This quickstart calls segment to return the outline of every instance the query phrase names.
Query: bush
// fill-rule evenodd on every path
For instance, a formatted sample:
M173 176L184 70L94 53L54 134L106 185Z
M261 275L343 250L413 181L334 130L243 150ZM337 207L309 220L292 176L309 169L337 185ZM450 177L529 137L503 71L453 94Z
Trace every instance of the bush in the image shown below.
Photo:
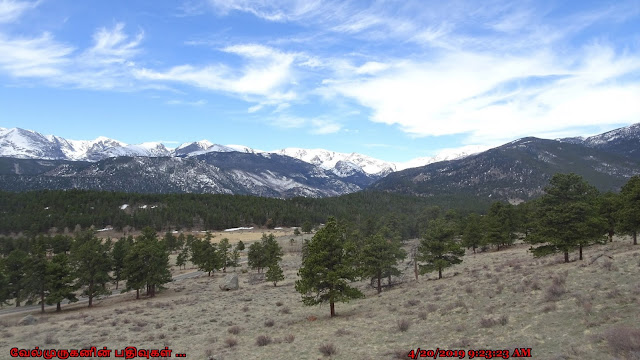
M292 334L288 334L290 335L285 336L284 341L288 343L292 343L295 339L295 336Z
M398 328L401 332L405 332L409 329L410 325L410 321L407 319L400 319L402 320L398 320L397 325Z
M480 322L480 326L483 328L489 328L494 326L497 325L497 321L492 318L486 317L488 318L481 318Z
M554 282L546 291L545 296L545 300L548 301L556 301L560 299L562 295L563 295L567 292L566 291L565 287L561 284L559 284L554 281Z
M325 356L331 356L337 353L337 349L335 347L332 343L328 343L324 344L319 347L319 351Z
M628 327L617 327L607 330L604 334L604 338L612 349L617 353L634 352L640 351L640 329L636 329Z
M274 321L275 320L269 319L265 321L264 324L267 327L273 327L275 323Z
M236 335L240 333L241 329L239 326L233 326L228 329L229 334L230 333Z
M259 335L256 340L256 344L259 346L264 346L268 345L272 343L272 338L268 336L264 335Z
M228 338L224 340L227 347L231 348L237 345L238 342L237 339L233 338Z

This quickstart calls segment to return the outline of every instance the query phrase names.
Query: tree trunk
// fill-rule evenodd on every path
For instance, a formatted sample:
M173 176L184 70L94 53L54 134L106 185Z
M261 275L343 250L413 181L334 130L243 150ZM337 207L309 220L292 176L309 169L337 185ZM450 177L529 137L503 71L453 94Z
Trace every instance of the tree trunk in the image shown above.
M88 307L92 307L93 293L93 287L94 285L92 280L89 284L88 293L89 299L89 303Z
M583 245L581 244L579 244L579 260L583 260Z
M473 253L476 254L476 246L474 243L473 248Z
M637 231L634 230L633 235L633 244L635 245L639 244L637 242Z
M117 279L116 284L116 291L118 288L119 281Z
M391 273L389 273L388 278L388 285L391 286Z
M381 271L378 271L377 276L377 293L380 294L381 292Z
M608 233L610 243L611 241L612 243L613 234L614 236L614 231L610 230Z
M61 310L61 304L62 303L58 302L56 308L56 312L60 312Z
M330 304L330 317L334 317L335 315L335 306L333 301L331 299Z
M440 280L442 277L442 268L438 268L439 278Z
M564 262L567 263L569 262L569 255L568 251L564 251Z
M136 299L139 299L140 290L138 289L136 289Z
M41 313L44 313L45 311L45 298L44 289L42 289L41 292L40 296L41 298Z

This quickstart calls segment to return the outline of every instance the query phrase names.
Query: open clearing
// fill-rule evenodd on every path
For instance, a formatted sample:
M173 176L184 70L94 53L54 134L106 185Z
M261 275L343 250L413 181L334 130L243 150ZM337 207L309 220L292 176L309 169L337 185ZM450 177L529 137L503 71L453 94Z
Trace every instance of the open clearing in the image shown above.
M285 254L282 264L286 279L274 287L271 283L255 282L254 272L242 273L239 268L240 290L224 292L217 288L226 274L218 273L168 284L166 289L154 298L135 300L135 293L100 300L90 309L85 306L64 306L61 313L32 314L38 319L38 324L21 326L16 324L25 314L0 316L0 359L9 358L10 348L85 348L91 346L123 349L127 346L149 349L161 349L166 346L193 359L315 359L328 358L319 348L324 345L327 353L333 348L332 359L405 359L410 349L497 349L532 348L533 359L640 359L640 352L622 352L625 346L633 349L640 337L640 248L626 238L618 238L612 243L585 249L585 260L562 264L562 255L539 259L533 258L523 243L498 252L467 253L462 264L446 269L443 280L435 280L436 274L421 276L418 282L413 280L413 266L405 261L403 283L387 289L380 295L364 281L357 284L368 297L345 304L336 304L337 317L330 319L328 305L309 307L303 305L294 287L297 269L300 264L300 235L293 246L289 241L292 235L279 238ZM268 344L260 347L256 342L261 335L263 342Z

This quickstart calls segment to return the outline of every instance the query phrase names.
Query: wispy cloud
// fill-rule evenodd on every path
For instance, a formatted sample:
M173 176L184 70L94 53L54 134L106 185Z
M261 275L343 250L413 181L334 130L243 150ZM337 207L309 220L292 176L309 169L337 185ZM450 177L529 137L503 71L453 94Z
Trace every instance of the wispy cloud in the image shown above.
M239 56L244 59L245 63L242 68L232 68L224 64L212 64L204 66L182 65L173 67L165 71L158 71L146 68L135 71L136 78L144 80L184 83L205 89L230 93L264 105L273 105L294 100L297 95L292 89L292 85L295 81L292 69L292 64L296 57L296 54L282 52L262 45L252 44L242 44L225 47L221 51ZM250 112L257 111L260 107L251 107Z
M16 21L25 11L35 8L41 1L26 1L4 0L0 0L0 23L8 23Z
M179 105L194 106L198 107L207 104L207 101L203 99L198 100L194 101L177 100L172 100L167 101L168 106L169 105Z

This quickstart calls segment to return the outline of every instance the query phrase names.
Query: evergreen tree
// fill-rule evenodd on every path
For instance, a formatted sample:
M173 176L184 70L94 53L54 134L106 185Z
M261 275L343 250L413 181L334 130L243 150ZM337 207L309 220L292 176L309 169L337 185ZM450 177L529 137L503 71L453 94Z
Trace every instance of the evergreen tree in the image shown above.
M7 304L9 299L10 299L9 278L8 272L6 266L6 262L4 258L0 258L0 308Z
M186 270L186 262L189 257L188 251L188 247L185 246L180 252L177 257L176 260L176 265L180 268L184 267Z
M298 236L302 234L301 233L299 229L299 228L296 227L293 232L294 236Z
M239 251L241 251L245 250L245 243L244 245L243 241L239 241L236 245L236 249Z
M125 258L129 248L129 244L125 237L121 237L119 240L114 243L112 248L111 255L112 266L113 274L113 279L116 285L116 291L119 286L119 282L123 277L122 275L125 263Z
M485 241L489 244L496 245L499 252L501 246L507 246L513 244L516 238L515 231L515 226L513 206L507 203L497 201L492 203L487 215L484 220L485 230Z
M462 245L468 249L472 248L475 255L477 248L483 246L485 243L485 239L484 232L482 226L482 219L479 215L475 213L471 213L467 218L466 224L462 236Z
M266 258L262 243L256 241L249 246L248 255L248 266L252 269L257 270L259 274L266 265Z
M356 288L349 286L349 282L355 281L360 273L356 267L357 261L355 248L348 240L343 226L339 225L335 218L330 217L324 227L317 232L308 244L307 252L303 259L301 267L298 272L300 279L295 284L296 291L302 294L302 300L304 304L309 306L328 302L330 306L330 317L335 316L335 302L347 302L352 299L361 298L365 296Z
M570 174L555 174L550 181L550 185L545 188L545 194L540 198L538 211L536 216L537 220L535 228L528 240L532 244L543 244L531 249L535 256L543 256L559 252L564 252L564 262L569 262L569 251L579 247L579 259L582 260L582 251L583 247L602 241L607 226L598 213L597 201L598 193L596 189L583 180L581 176L572 173Z
M616 229L619 225L619 212L622 206L621 197L617 194L612 192L608 192L600 195L598 199L598 211L600 215L606 223L606 231L610 242L612 242Z
M125 258L125 274L127 278L127 286L126 291L135 289L138 292L136 298L139 298L139 289L145 286L147 295L153 297L157 290L161 289L163 284L171 281L171 275L169 269L169 254L164 241L159 241L154 230L150 228L145 228L134 244Z
M76 235L71 251L72 261L76 270L75 276L80 287L85 287L83 293L89 300L89 307L92 306L94 297L101 295L107 295L112 293L106 289L106 285L110 280L109 273L111 266L109 252L109 243L104 243L96 237L94 232L90 230L89 231L81 232Z
M31 253L29 254L24 281L24 293L27 297L27 304L31 304L38 300L41 307L41 312L45 313L45 298L49 292L49 288L47 282L47 274L48 262L45 249L43 244L40 243L32 247Z
M277 241L272 233L268 235L263 233L261 241L262 243L262 248L264 252L264 267L269 267L271 264L280 262L284 253L281 247Z
M277 287L277 282L283 280L284 280L284 275L282 270L279 264L277 263L271 263L265 275L267 281L273 282L275 288L276 285Z
M313 226L311 222L307 220L307 221L304 222L301 227L301 231L308 234L312 232L312 228Z
M222 262L222 267L223 273L226 273L226 270L227 266L232 266L232 259L231 257L232 255L230 251L231 247L227 238L222 238L218 245L218 253L220 258Z
M9 253L9 254L5 260L5 265L8 283L8 298L15 298L15 306L19 307L21 302L25 297L23 293L25 272L25 268L27 267L28 255L25 251L19 249L15 249Z
M174 250L178 249L178 240L171 232L167 231L164 236L163 239L165 245L167 250L170 252L174 251Z
M417 259L420 262L425 262L425 264L419 264L420 272L422 274L438 270L438 278L442 279L442 270L455 264L463 262L461 258L464 254L464 250L460 246L454 239L454 230L449 223L442 219L437 219L431 222L426 232L420 242Z
M75 277L68 255L64 253L55 254L48 264L46 284L48 284L49 292L46 298L46 303L50 305L55 303L57 312L61 311L61 301L66 299L70 303L77 302L78 300L75 293L78 288L75 284Z
M216 248L216 245L207 240L193 240L191 247L191 260L193 264L197 266L199 270L207 272L210 277L212 272L221 268L223 262Z
M619 213L620 221L620 227L623 232L632 235L634 245L638 245L637 236L638 232L640 229L640 176L637 175L630 178L628 182L622 187L620 194L622 206Z
M360 261L362 269L363 276L374 277L377 281L377 292L381 294L381 279L385 274L398 275L402 272L397 268L397 263L406 257L406 252L402 249L399 241L394 241L390 239L386 239L380 234L376 234L367 239L361 252L361 257Z

